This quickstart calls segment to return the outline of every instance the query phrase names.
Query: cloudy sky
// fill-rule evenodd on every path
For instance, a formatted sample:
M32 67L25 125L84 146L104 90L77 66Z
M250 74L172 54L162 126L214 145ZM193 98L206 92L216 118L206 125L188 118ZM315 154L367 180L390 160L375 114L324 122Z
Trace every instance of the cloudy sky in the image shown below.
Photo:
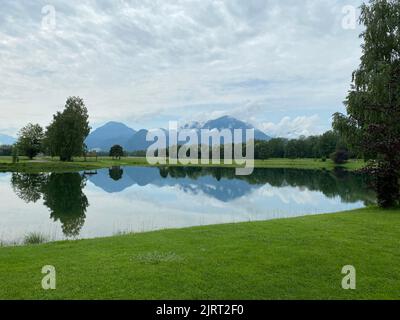
M358 26L351 28L351 6L358 8L362 0L137 0L87 0L55 1L1 0L0 16L0 133L13 134L28 121L46 125L57 110L61 110L67 97L73 95L82 96L90 112L92 126L96 127L110 120L122 121L136 129L144 128L167 127L169 120L187 121L202 121L226 114L251 122L273 135L313 134L329 129L331 113L344 110L342 103L350 84L352 71L358 66L361 50L358 35L362 29Z

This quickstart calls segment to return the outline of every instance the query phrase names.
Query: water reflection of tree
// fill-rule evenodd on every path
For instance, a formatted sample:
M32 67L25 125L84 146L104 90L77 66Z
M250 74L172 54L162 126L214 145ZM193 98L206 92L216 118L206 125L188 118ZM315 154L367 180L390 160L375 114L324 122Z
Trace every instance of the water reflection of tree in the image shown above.
M43 185L46 180L46 175L42 174L33 174L17 173L13 173L11 179L12 187L17 196L23 200L28 203L31 202L35 203L41 198L42 194L42 189Z
M70 237L78 236L81 229L84 224L86 216L86 211L89 204L88 199L82 190L85 186L87 180L78 173L71 173L59 174L53 173L49 175L39 174L35 175L23 174L13 174L11 181L14 190L20 198L27 202L35 202L43 197L44 203L51 211L50 217L55 221L60 221L62 225L62 229L65 236Z
M116 166L109 169L109 174L110 178L114 180L114 181L118 181L118 180L122 179L123 175L123 169L121 167L117 166Z
M167 178L168 176L168 168L166 167L159 167L159 173L162 178Z
M260 185L269 184L274 187L283 187L287 186L296 187L304 187L311 191L319 191L329 198L340 197L343 202L351 203L353 202L362 201L366 204L370 204L376 202L376 197L374 192L369 186L369 180L367 176L350 172L343 170L328 171L320 170L277 169L256 168L251 176L237 176L234 169L230 168L180 167L162 167L162 177L181 178L188 177L195 180L203 176L212 175L216 180L227 179L239 179L244 180L250 184L255 184Z
M43 199L44 197L44 204L49 207L53 221L61 220L63 232L66 236L78 236L81 229L85 221L86 215L85 216L86 210L89 205L88 199L82 190L86 184L86 180L78 173L70 173L66 174L52 174L45 185Z

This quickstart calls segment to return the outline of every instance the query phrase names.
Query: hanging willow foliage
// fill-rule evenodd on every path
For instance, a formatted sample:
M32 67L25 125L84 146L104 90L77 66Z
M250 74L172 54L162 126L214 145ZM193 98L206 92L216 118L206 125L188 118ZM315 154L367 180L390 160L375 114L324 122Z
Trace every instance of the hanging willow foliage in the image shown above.
M348 142L361 150L365 157L376 159L374 163L368 168L368 172L374 176L379 205L383 207L391 207L399 204L400 194L399 178L400 158L400 26L400 2L396 0L373 0L361 7L360 23L365 26L365 30L360 36L363 40L361 62L359 68L353 74L353 79L351 88L345 102L347 110L347 115L335 113L333 126L346 137Z

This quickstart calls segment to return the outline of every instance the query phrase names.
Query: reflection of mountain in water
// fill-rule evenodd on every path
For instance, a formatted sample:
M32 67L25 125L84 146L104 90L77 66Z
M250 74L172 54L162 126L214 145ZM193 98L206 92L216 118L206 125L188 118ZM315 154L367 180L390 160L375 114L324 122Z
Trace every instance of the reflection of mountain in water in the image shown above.
M97 175L89 177L90 182L110 193L120 192L133 185L143 186L152 185L160 187L171 186L179 187L183 191L195 194L203 193L224 202L239 198L267 184L273 187L296 187L305 188L311 191L319 191L329 198L340 197L343 202L353 202L362 201L367 204L375 201L374 193L368 188L368 182L365 176L344 171L336 171L332 172L315 170L277 169L255 169L251 176L236 176L233 168L165 167L160 168L140 167L125 167L122 171L120 179L116 181L110 178L110 172L106 170L100 170Z
M97 186L110 193L116 193L134 185L142 187L150 185L160 188L165 187L174 187L192 194L204 194L221 201L226 202L248 195L253 191L266 185L275 191L285 187L294 187L305 190L322 192L326 197L331 198L339 197L342 202L353 203L360 201L369 204L375 202L375 195L367 186L368 182L365 176L342 171L331 172L323 171L285 169L256 169L251 176L236 176L234 169L221 168L169 167L157 168L143 167L114 167L110 169L99 170L97 175L85 177L85 174L75 173L28 174L22 173L13 173L11 177L11 184L14 191L21 199L28 203L35 203L42 199L44 205L49 209L52 220L61 222L63 232L66 237L74 237L78 236L85 222L89 201L84 192L87 179ZM297 194L297 190L281 189L285 192Z
M226 202L242 196L249 193L253 189L261 186L253 186L245 181L236 179L230 180L223 178L219 179L200 170L201 175L194 175L183 168L168 168L132 167L125 167L123 170L123 177L117 181L110 179L109 170L99 170L97 175L90 176L88 180L100 188L109 193L118 193L134 185L142 186L151 185L159 187L177 187L186 192L197 194L201 192L222 201Z

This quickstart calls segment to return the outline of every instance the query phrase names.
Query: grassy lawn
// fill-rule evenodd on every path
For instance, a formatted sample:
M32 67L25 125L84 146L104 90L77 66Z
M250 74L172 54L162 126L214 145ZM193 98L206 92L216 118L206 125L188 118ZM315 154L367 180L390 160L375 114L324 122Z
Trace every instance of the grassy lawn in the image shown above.
M0 157L0 171L38 172L65 172L95 169L106 168L113 166L149 166L145 158L139 157L126 157L119 160L114 160L109 157L99 157L97 161L94 159L89 159L85 162L83 158L75 158L75 162L61 162L55 158L53 159L47 157L43 158L38 158L30 162L27 158L22 158L18 164L13 164L11 157ZM324 162L319 159L271 159L267 160L255 160L255 168L282 168L305 169L320 169L333 170L335 165L330 159ZM358 160L352 160L341 167L351 170L361 169L365 164L364 161ZM210 164L203 166L212 167L235 167L235 165L214 165Z
M0 298L7 299L82 299L273 299L400 299L400 210L383 210L369 208L350 212L269 221L199 227L120 236L92 240L66 241L33 246L0 248ZM45 265L54 265L57 271L57 289L52 291L41 290L41 268ZM341 288L342 275L341 270L344 265L354 265L357 271L357 290L346 291Z

